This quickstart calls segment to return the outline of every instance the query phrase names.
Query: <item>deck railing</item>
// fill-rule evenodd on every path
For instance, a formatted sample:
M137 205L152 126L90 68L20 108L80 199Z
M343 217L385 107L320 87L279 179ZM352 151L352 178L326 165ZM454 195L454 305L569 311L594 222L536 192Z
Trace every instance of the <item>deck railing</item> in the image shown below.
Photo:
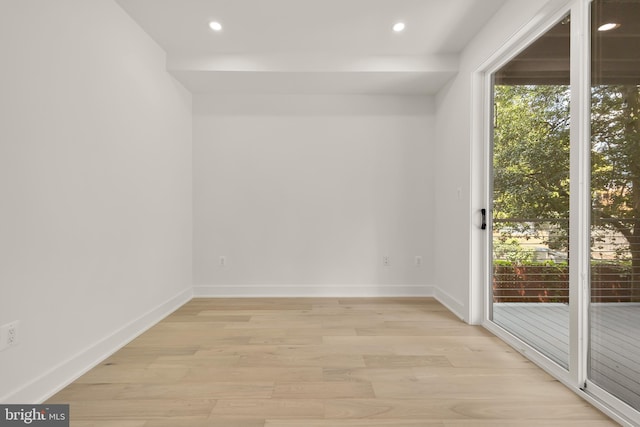
M569 303L569 268L567 219L522 219L508 218L494 221L493 244L493 302ZM590 276L592 302L640 302L640 270L632 268L632 255L626 237L601 222L592 228L591 238L592 242L591 258L592 262Z

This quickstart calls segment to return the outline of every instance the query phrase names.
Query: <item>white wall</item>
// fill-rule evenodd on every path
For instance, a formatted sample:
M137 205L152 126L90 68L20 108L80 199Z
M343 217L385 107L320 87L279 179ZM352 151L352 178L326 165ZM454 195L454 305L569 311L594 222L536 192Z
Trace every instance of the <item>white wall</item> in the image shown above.
M482 174L484 149L472 133L472 123L479 118L471 106L483 103L474 93L473 79L479 67L507 45L513 37L541 15L541 10L552 10L567 1L561 0L510 0L493 18L465 49L461 56L460 71L456 78L437 95L436 149L434 155L437 160L434 170L436 178L435 197L437 201L435 217L436 229L434 238L437 246L442 249L435 254L435 282L440 292L445 295L449 307L466 320L474 323L478 321L481 293L478 287L484 278L472 270L471 247L480 248L485 232L479 230L481 208L486 208ZM476 292L473 296L474 304L470 304L470 290L473 285ZM459 188L461 195L458 199Z
M433 100L429 97L285 95L257 95L218 97L196 94L194 101L194 277L196 295L383 295L428 294L431 290L434 251L432 214L434 186L432 182L434 117ZM415 255L423 256L424 263L420 268L414 265ZM385 268L381 262L384 255L390 256L391 265ZM219 256L227 256L227 266L219 266Z
M164 52L111 0L3 0L0 22L0 194L0 325L19 319L19 344L0 353L0 402L37 402L108 353L190 296L192 280L191 96L164 71Z

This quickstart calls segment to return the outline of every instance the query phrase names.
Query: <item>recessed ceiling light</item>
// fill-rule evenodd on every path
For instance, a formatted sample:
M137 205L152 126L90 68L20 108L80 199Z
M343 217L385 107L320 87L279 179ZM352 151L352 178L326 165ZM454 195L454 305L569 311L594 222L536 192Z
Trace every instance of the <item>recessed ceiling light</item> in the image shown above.
M406 27L404 23L403 22L399 22L393 25L393 31L396 32L402 32L405 28Z
M209 24L209 27L214 31L218 32L222 30L222 26L219 22L215 21L211 21Z
M621 24L617 23L606 23L598 27L598 31L605 32L603 31L608 31L619 28Z

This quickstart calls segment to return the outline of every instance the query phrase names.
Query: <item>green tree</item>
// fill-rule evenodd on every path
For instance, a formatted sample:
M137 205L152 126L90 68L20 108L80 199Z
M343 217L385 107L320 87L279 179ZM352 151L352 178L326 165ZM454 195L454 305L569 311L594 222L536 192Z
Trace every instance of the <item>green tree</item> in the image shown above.
M568 250L567 234L569 205L569 129L570 125L569 88L563 85L516 85L495 87L494 172L494 218L549 219L555 231L548 243L551 248ZM614 230L624 236L628 245L632 265L634 296L640 297L640 93L638 85L599 85L592 88L592 211L592 224L601 230Z
M546 227L549 248L568 251L567 243L569 202L569 98L570 94L568 86L552 85L544 86L522 85L518 86L495 86L494 174L494 197L493 216L499 220L516 218L524 221L546 219L545 223L532 223L530 232L537 232ZM522 229L521 222L505 225Z
M592 202L593 206L592 223L599 228L615 230L624 236L629 247L632 269L633 296L640 299L640 118L640 87L636 85L599 85L592 88Z

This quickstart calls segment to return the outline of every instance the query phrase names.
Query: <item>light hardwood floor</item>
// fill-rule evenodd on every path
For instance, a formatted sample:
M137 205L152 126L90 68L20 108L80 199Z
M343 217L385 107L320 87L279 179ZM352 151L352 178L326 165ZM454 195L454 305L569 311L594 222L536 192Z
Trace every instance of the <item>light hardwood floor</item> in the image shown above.
M331 298L293 299L194 299L50 399L48 403L70 403L72 427L322 427L346 426L375 427L603 426L618 425L482 328L466 325L433 299L425 298Z

